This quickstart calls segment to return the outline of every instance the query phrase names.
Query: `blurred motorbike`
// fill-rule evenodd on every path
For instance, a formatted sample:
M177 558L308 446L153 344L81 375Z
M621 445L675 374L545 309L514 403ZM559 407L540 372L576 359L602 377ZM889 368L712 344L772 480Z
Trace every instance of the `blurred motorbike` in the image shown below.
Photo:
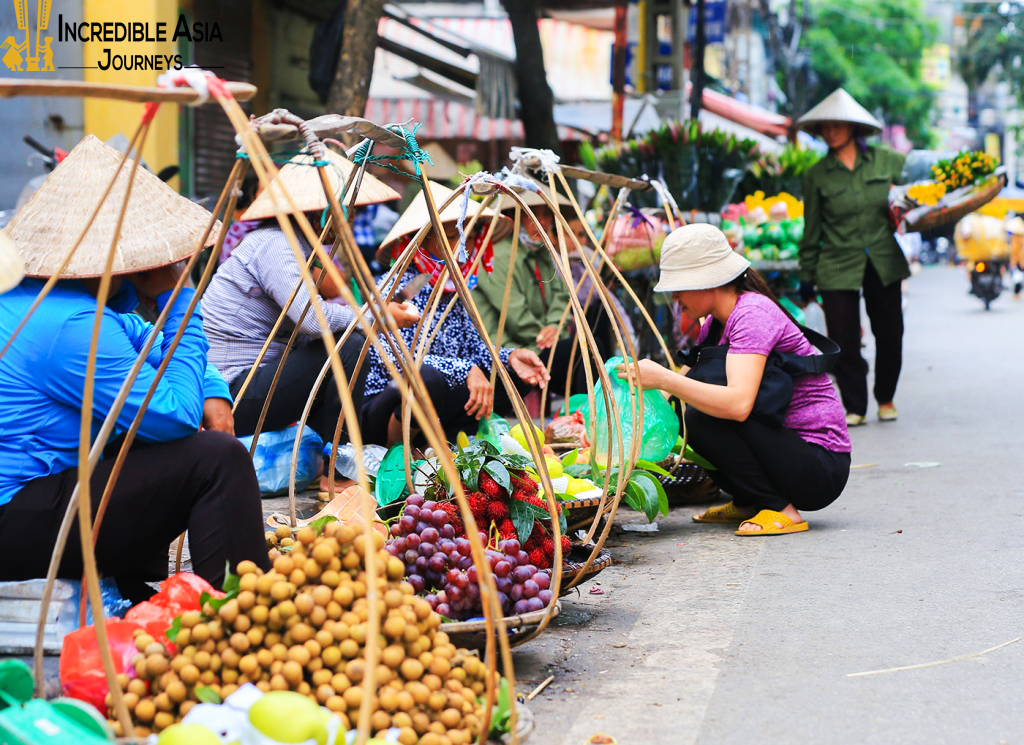
M991 303L1000 295L1003 289L1003 276L1009 267L1009 244L1007 240L1007 231L1002 220L973 213L965 217L957 224L954 236L958 253L967 261L970 277L970 293L983 301L986 310L990 310Z
M44 145L30 135L26 135L21 139L28 145L37 152L30 155L28 159L29 167L38 161L44 166L46 172L31 178L20 191L14 208L0 210L0 228L5 227L20 207L26 202L39 187L53 169L67 156L68 152L58 147L51 148ZM160 170L156 175L165 183L179 173L179 165L171 165ZM128 146L128 141L118 134L106 143L123 150Z

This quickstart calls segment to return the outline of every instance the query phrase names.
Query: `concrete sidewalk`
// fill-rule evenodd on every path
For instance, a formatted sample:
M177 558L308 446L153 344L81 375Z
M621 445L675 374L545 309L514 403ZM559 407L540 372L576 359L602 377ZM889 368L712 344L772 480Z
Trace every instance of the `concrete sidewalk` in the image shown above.
M901 419L881 425L872 406L867 426L853 430L855 468L843 497L829 509L807 515L813 528L807 534L759 539L736 538L726 527L690 523L690 510L675 509L656 534L616 533L610 543L618 564L599 576L603 593L567 598L554 628L516 652L520 691L528 691L550 673L556 680L530 704L538 720L537 742L580 745L594 732L613 734L621 743L1015 743L1024 740L1024 640L982 656L925 668L852 678L853 673L946 660L992 648L1024 635L1021 557L1024 546L1024 487L1020 482L1022 391L1024 384L1024 305L1004 294L986 314L979 300L968 296L964 270L929 266L908 283L904 369L897 398ZM643 520L628 511L617 523Z

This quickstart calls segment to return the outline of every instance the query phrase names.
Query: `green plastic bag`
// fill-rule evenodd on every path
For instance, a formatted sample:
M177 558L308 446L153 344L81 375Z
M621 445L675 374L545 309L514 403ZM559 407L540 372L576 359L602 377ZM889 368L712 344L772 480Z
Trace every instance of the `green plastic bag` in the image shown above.
M476 435L478 439L485 441L500 449L500 439L501 435L510 433L510 425L506 419L496 414L492 413L489 417L480 421Z
M679 434L679 419L669 403L660 392L651 390L643 393L643 419L639 433L642 443L639 453L639 459L657 463L668 457L677 441ZM611 381L610 397L617 403L621 422L623 447L626 453L630 452L634 435L633 426L633 406L628 384L619 378L616 368L624 362L622 357L613 357L605 362L605 369ZM597 425L595 453L607 453L609 436L608 425L608 415L601 383L595 389ZM612 459L618 458L618 436L612 431Z

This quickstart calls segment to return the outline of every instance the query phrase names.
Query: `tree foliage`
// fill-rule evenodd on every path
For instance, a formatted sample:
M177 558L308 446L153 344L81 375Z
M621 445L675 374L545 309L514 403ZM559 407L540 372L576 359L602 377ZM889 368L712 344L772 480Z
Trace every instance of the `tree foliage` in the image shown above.
M921 78L922 54L934 42L937 32L934 22L927 18L921 0L814 0L811 5L811 23L800 42L809 57L810 89L806 98L814 105L838 87L843 87L866 108L889 124L903 124L910 139L918 146L926 146L930 139L928 123L934 100L933 93Z
M1020 101L1024 102L1024 22L1024 2L1000 2L972 5L966 20L966 43L957 60L957 68L972 95L985 83L991 73L999 79L1008 81Z

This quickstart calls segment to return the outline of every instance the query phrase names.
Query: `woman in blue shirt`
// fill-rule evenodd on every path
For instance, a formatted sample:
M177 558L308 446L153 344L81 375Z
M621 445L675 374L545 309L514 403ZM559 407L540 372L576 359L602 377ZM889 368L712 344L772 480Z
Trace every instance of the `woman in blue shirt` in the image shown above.
M225 381L207 361L207 344L199 308L186 322L184 318L194 291L184 288L170 308L165 333L159 335L130 390L116 423L115 437L127 430L136 416L178 329L184 333L149 403L104 515L95 553L101 573L116 577L123 594L136 601L153 593L144 583L167 576L169 543L187 528L194 571L218 587L224 578L225 565L248 559L267 569L258 483L246 450L233 435L230 396ZM81 410L99 285L112 232L100 219L60 276L93 278L60 280L31 316L0 361L0 541L11 560L0 564L0 580L19 580L45 576L60 525L76 483ZM172 191L152 175L140 170L136 175L131 202L119 242L117 268L100 327L94 380L93 429L94 438L153 328L132 312L140 300L158 312L165 310L181 270L175 263L195 247L210 214ZM63 214L89 214L121 155L90 137L73 150L9 224L8 233L25 258L27 278L0 299L0 348L7 344L41 290L44 277L52 275L82 228L78 220L64 220ZM58 576L82 577L82 561L77 529L73 531ZM94 511L103 494L113 462L112 458L100 461L90 481ZM146 214L158 202L173 217L154 232ZM108 198L108 205L121 205L124 183L120 181ZM109 173L95 164L111 164Z

